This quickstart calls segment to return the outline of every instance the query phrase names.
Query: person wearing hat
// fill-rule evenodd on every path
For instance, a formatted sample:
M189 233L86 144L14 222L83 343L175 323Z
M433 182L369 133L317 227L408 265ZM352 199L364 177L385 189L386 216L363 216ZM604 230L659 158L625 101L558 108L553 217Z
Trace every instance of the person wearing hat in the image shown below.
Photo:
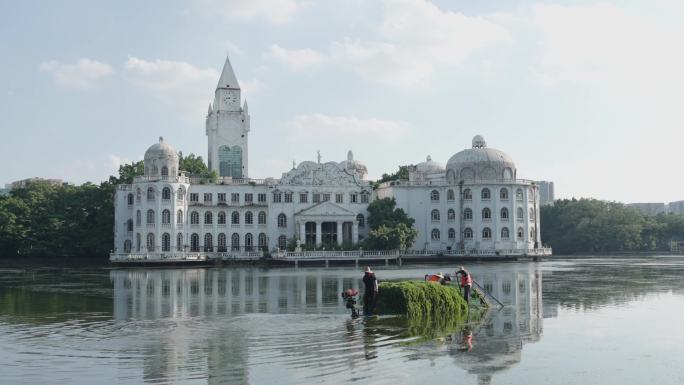
M375 303L377 299L378 293L378 282L374 272L373 272L369 266L367 266L363 277L364 289L364 315L371 315L373 310L375 307Z
M461 286L463 289L463 295L466 303L468 303L470 295L473 280L469 272L468 272L462 265L455 274L456 276L461 275Z

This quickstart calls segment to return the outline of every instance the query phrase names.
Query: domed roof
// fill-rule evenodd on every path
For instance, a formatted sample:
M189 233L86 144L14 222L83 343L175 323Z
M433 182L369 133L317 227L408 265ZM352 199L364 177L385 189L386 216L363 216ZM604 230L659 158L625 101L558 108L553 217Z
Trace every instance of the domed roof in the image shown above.
M425 162L422 162L416 165L416 170L419 172L429 173L444 172L446 167L441 163L432 160L431 156L428 155Z
M144 158L147 159L172 158L177 158L178 154L174 148L168 144L164 142L163 137L159 137L159 142L149 147L145 153Z
M354 171L358 173L363 179L367 173L367 167L363 163L359 161L354 159L353 151L349 150L347 156L347 160L340 162L339 164L341 168Z
M478 135L472 139L472 148L461 151L452 156L447 163L447 178L450 182L455 183L461 180L472 180L476 179L480 180L511 179L515 178L516 172L515 164L512 158L502 151L492 148L488 148L486 142L482 136Z

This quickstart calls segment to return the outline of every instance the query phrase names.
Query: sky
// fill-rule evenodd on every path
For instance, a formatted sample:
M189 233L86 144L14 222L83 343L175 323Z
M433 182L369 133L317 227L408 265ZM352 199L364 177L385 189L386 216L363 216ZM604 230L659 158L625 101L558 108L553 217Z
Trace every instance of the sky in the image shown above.
M179 151L206 156L205 116L227 54L230 58L251 114L249 177L280 177L295 161L314 160L319 149L324 161L343 161L348 149L368 167L370 179L396 171L399 165L420 163L428 156L444 164L456 153L471 146L471 138L480 133L491 147L504 151L516 161L519 178L555 181L556 198L587 197L626 202L666 202L684 200L683 152L684 134L684 45L683 2L678 0L624 1L552 1L300 0L34 1L0 0L0 185L28 177L60 178L73 183L105 181L123 163L142 159L145 150L162 136Z

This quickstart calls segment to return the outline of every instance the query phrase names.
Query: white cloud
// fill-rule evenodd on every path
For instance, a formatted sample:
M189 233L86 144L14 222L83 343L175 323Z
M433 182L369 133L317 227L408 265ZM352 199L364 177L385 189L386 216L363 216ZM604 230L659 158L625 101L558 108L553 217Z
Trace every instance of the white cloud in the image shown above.
M262 19L275 24L280 24L290 21L295 13L308 5L311 1L303 0L194 0L194 4L202 13L214 15L218 14L226 18L233 20L247 20Z
M214 68L198 68L186 62L161 60L148 61L130 56L124 66L126 78L133 84L143 89L162 102L181 111L190 118L195 119L205 113L208 103L213 100L212 94L221 73Z
M55 60L39 64L39 70L52 74L56 83L64 87L85 90L93 88L99 80L114 73L114 69L108 64L86 58L81 58L74 64L65 64Z
M375 31L376 36L371 39L354 39L348 38L332 43L328 49L324 51L301 49L288 50L277 45L272 46L267 55L296 71L329 65L352 69L368 79L388 84L411 85L427 81L437 68L460 65L483 49L501 44L512 43L512 38L507 30L493 22L481 17L472 17L459 13L442 10L427 0L385 0L383 21Z
M360 137L367 141L373 142L377 141L386 142L391 142L403 137L408 133L409 127L407 123L399 121L392 121L373 118L367 119L361 119L354 116L331 116L323 114L309 114L307 115L297 115L287 123L289 138L294 141L309 140L314 137L323 138L349 138L354 141L358 141Z

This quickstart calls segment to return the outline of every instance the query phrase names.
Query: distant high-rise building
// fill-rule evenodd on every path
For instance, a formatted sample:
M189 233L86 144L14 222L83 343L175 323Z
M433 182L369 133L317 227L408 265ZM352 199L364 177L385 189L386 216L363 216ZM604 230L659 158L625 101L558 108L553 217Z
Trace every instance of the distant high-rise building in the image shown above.
M550 181L538 181L540 197L540 205L548 205L546 204L552 205L555 199L554 188L554 182Z
M675 214L684 215L684 199L683 201L679 201L671 202L667 205L667 212L670 213Z
M45 182L51 185L56 186L61 186L65 184L61 179L46 179L38 177L32 177L34 178L29 178L13 182L5 185L5 188L10 190L15 189L21 188L25 188L32 183L39 182Z
M662 213L666 212L666 203L630 203L626 206L634 208L639 211L644 215L655 216Z

